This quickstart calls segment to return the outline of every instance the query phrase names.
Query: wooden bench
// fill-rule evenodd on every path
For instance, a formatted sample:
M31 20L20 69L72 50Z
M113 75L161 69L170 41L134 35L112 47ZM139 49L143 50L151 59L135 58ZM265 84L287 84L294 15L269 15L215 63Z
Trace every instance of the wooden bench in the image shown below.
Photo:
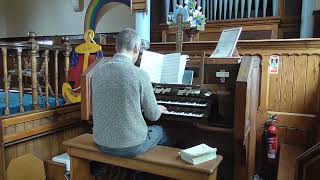
M162 146L158 146L139 156L132 158L123 158L107 155L99 151L94 142L91 134L85 134L63 142L67 147L67 151L71 159L71 180L77 180L81 179L92 180L95 178L90 174L90 161L95 161L103 163L126 168L150 173L167 177L179 179L215 180L217 175L217 170L218 166L222 160L222 156L218 155L216 159L196 165L191 165L181 160L178 153L180 149Z

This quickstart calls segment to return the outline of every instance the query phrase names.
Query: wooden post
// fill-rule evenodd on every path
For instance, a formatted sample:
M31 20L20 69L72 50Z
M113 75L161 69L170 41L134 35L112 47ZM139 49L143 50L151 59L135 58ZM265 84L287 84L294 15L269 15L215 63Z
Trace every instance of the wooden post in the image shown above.
M44 56L45 60L44 58L45 62L45 93L46 99L45 97L46 101L46 107L47 107L51 106L49 104L49 86L48 67L49 50L45 50Z
M18 67L18 76L19 88L19 92L20 108L20 112L24 112L23 101L23 95L24 97L23 90L23 84L22 69L22 64L21 59L22 49L17 49L17 53Z
M3 76L4 86L5 102L5 115L9 115L10 114L9 107L9 93L8 78L7 61L7 48L2 48L3 64Z
M72 49L72 47L70 45L69 41L69 37L65 37L64 39L64 43L66 47L66 50L64 54L65 60L65 65L64 69L65 75L64 82L67 82L68 76L69 67L70 57L70 53Z
M55 53L55 62L54 60L55 64L55 106L58 106L59 105L58 98L58 90L59 92L58 85L58 60L59 50L56 50Z
M39 50L39 46L38 42L35 40L36 34L37 33L31 32L29 34L30 39L29 42L31 45L31 70L32 88L32 110L39 109L37 98L38 94L37 90L38 86L37 73L37 59L36 57Z

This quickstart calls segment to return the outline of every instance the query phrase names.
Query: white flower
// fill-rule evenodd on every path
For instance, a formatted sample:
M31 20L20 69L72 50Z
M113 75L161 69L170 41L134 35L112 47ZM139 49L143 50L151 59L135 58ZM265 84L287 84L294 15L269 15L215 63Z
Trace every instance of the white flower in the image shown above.
M189 3L189 0L185 0L184 3L187 4Z
M188 21L191 22L193 21L193 17L191 16L189 16Z
M195 27L196 25L196 21L194 20L193 19L190 23L190 27Z
M200 17L202 13L198 10L195 10L193 13L194 18L195 17L199 15Z
M199 11L203 8L200 6L198 6L197 9Z

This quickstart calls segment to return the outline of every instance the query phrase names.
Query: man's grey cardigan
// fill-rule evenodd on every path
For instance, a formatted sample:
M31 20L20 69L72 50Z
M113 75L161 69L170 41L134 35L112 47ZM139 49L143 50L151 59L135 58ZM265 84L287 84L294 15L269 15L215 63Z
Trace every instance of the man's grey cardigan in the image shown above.
M93 132L94 140L97 144L111 148L126 148L135 146L141 144L146 139L147 133L147 126L142 114L142 110L144 111L144 115L147 119L154 120L158 120L161 114L157 104L150 79L147 73L143 70L135 66L131 60L126 56L121 54L116 54L111 61L102 64L94 71L92 78L92 95L93 117Z

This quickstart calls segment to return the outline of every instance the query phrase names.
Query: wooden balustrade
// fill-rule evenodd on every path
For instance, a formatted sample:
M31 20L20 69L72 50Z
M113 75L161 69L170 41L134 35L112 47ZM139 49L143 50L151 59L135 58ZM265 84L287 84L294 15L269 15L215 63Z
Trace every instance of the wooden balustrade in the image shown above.
M44 53L45 59L45 89L46 103L46 107L49 107L49 78L48 73L49 75L48 71L49 71L48 67L48 63L49 59L48 61L49 50L45 50L45 55Z
M22 70L21 55L22 51L21 49L17 49L18 63L18 74L19 90L19 94L20 108L20 112L24 112L23 101L23 87L22 80L23 82L22 74Z
M59 91L58 87L59 89L58 82L58 58L59 52L57 49L55 52L55 62L54 60L55 68L55 74L54 72L55 76L54 74L55 81L54 79L55 83L55 100L56 104L55 104L56 106L59 105L58 98L58 89Z
M38 82L37 73L37 59L36 57L39 50L39 45L36 41L35 39L35 35L33 32L31 35L30 33L31 40L30 38L31 48L31 73L32 95L32 109L34 110L39 109L37 97L38 96L37 89Z
M32 103L32 110L36 110L40 108L38 101L38 95L42 95L42 87L40 84L43 78L45 93L42 98L45 103L45 107L49 107L49 93L53 94L50 84L49 72L51 71L49 60L51 53L54 57L54 65L52 68L54 75L54 92L55 104L59 106L59 88L63 87L59 83L59 76L66 82L69 66L71 47L68 42L68 38L64 38L65 42L63 45L47 45L39 44L35 39L36 37L34 33L30 33L30 40L26 42L12 43L0 42L2 65L2 69L3 73L0 78L3 78L4 104L5 109L4 114L11 115L9 107L10 102L9 93L14 83L11 81L13 76L17 77L18 88L19 92L19 112L25 112L24 103L24 91L28 90L27 85L31 85ZM29 59L30 69L26 69L26 61L23 68L23 64L22 59ZM63 63L63 72L65 73L59 75L59 63ZM31 78L31 81L24 81L25 77ZM60 54L63 54L61 61L60 61ZM43 62L39 60L43 58ZM41 70L39 70L39 66L41 66ZM10 61L13 59L14 57L14 61ZM16 57L17 63L15 60Z
M5 115L9 115L10 114L9 109L9 95L8 80L8 76L7 72L8 74L7 65L7 48L2 48L3 62L3 74L4 72L3 76L4 86L5 102L4 100L5 104Z

